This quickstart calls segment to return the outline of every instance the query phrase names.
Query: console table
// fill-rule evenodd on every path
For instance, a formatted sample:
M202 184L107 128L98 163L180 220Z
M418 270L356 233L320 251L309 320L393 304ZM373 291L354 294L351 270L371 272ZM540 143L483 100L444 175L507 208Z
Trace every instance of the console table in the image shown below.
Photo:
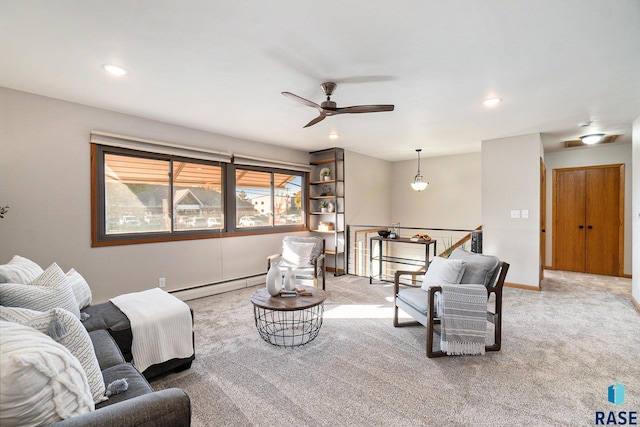
M369 250L370 260L370 273L369 280L371 285L374 278L383 281L394 281L384 279L382 274L383 268L383 263L391 263L423 267L427 270L430 260L430 248L433 248L433 256L435 257L437 252L435 240L412 240L409 238L396 237L398 238L385 238L378 236L370 237L370 246ZM386 254L383 250L383 242L411 244L416 245L423 245L425 250L424 259L416 259L392 256ZM373 276L373 268L374 262L378 262L379 272L377 276ZM374 246L377 242L379 248L378 255L374 256Z

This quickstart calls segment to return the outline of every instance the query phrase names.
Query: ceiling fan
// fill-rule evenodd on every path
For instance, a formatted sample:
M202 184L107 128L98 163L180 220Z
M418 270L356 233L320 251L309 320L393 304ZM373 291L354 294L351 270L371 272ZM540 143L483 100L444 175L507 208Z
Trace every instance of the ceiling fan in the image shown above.
M303 104L317 109L321 114L303 127L309 127L325 119L326 117L340 114L353 113L366 113L392 111L394 110L394 105L366 105L343 107L337 107L337 104L333 101L330 98L337 86L337 84L332 82L326 82L320 85L327 99L319 105L313 102L289 92L282 92L283 95L299 102Z

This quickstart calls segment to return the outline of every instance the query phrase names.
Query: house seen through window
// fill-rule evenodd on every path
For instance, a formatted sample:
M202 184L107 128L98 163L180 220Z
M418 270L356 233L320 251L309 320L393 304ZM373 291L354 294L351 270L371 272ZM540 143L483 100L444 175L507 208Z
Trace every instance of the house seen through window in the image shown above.
M241 167L231 163L207 161L160 154L145 153L132 150L97 145L95 149L94 194L96 194L94 220L94 244L102 241L109 242L135 243L135 239L179 240L183 238L218 236L250 229L263 232L273 228L305 228L304 197L304 187L305 173L260 167Z

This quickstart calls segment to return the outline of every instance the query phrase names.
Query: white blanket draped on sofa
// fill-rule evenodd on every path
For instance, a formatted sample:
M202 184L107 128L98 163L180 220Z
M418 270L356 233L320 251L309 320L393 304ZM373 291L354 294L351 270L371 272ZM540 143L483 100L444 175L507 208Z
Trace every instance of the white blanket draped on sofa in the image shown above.
M110 300L115 305L129 318L133 337L132 346L133 363L140 372L146 370L149 366L175 358L187 358L193 354L193 343L191 314L188 305L166 292L158 288L145 291L121 295Z

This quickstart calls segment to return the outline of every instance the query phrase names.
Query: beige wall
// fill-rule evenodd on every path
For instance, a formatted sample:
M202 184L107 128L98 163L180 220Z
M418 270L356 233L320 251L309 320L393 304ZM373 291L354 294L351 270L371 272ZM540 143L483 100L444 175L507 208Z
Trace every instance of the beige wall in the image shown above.
M421 158L421 174L431 184L422 192L415 192L410 185L417 171L417 157L413 160L392 163L391 198L391 220L400 222L401 226L464 229L473 229L482 224L481 207L481 157L479 152L457 155L425 158Z
M494 254L511 265L506 281L535 287L539 287L540 253L539 226L540 222L540 166L541 138L538 133L520 136L482 141L482 196L483 248L485 253ZM528 218L511 218L511 210L528 210Z
M615 144L599 146L579 148L563 151L546 153L545 162L547 173L547 192L546 215L547 220L546 235L546 256L545 265L551 267L553 258L552 250L553 228L553 170L563 168L615 164L625 164L625 206L624 211L625 219L624 226L625 230L624 243L624 274L631 274L632 222L632 149L631 144Z
M391 201L390 187L392 166L390 162L351 151L345 151L345 182L346 224L370 225L385 224L390 223Z
M632 193L633 197L631 218L633 231L632 232L632 254L636 254L632 258L632 295L636 302L638 308L640 309L640 116L633 122L632 148L633 162L632 185Z
M267 255L278 252L283 234L92 248L90 234L90 146L88 142L91 129L186 145L299 163L308 163L308 153L224 136L11 90L0 87L0 167L3 174L0 184L0 205L10 205L9 214L0 221L0 263L7 263L15 253L32 259L45 268L55 261L66 271L74 267L85 277L93 290L94 301L101 302L122 293L155 288L160 277L165 277L167 291L225 281L265 273Z

